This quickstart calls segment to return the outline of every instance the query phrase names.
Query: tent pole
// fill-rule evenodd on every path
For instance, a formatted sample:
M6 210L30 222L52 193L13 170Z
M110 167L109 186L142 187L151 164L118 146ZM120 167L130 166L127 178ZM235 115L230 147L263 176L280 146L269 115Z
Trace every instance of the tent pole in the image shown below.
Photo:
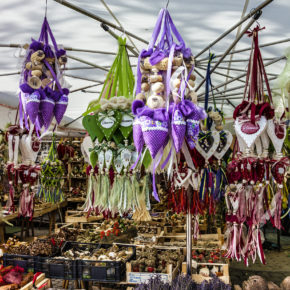
M217 90L219 88L236 80L246 76L247 73L244 73L230 80L219 85L214 87L213 90ZM285 56L281 56L281 57L276 58L273 60L269 62L268 62L264 65L265 67L277 62L281 60L286 58ZM206 93L202 93L198 95L198 97L206 95L204 94Z
M247 71L244 69L240 69L231 67L230 70L232 71L243 72ZM277 78L278 74L271 73L267 73L267 75L272 76L276 76ZM219 66L218 69L226 70L228 69L227 67ZM205 70L206 66L207 65L199 65L198 68L204 68Z
M271 46L273 45L285 43L290 41L290 38L286 38L288 39L285 39L277 41L267 43L259 45L260 48L265 47ZM251 47L248 47L248 48L236 50L229 53L229 55L238 53L247 51L251 50ZM199 60L200 62L208 59L209 58L204 58ZM217 55L215 56L218 57L222 56L222 54L221 54Z
M217 74L218 75L230 78L234 78L233 77L223 73L219 72L216 71L216 69L213 73ZM206 71L207 69L203 67L199 66L199 68ZM238 81L245 83L245 81L243 80L238 79Z
M191 276L192 270L192 218L191 209L192 191L192 187L193 186L189 185L187 191L187 206L186 225L186 273Z
M123 30L124 32L124 28L118 19L109 7L104 0L101 0L102 3L110 14L115 20L118 24ZM125 33L131 43L138 53L139 53L139 51L135 44L130 36Z
M104 30L105 31L107 32L117 40L118 40L118 38L119 36L112 31L105 23L101 23L101 26ZM137 57L138 57L138 53L136 52L135 51L132 46L128 45L125 46L129 49L127 50L129 50Z
M255 13L262 9L274 0L267 0L265 1L259 5L259 6L249 13L242 19L229 29L226 31L215 40L212 42L210 44L197 54L195 55L195 59L196 59L205 52L215 44L222 39L239 26L254 15L255 15Z
M97 65L93 63L87 61L74 56L68 55L66 56L69 58L75 60L82 63L87 64L91 66L95 67L108 72L109 70L106 68L102 66Z
M112 23L101 17L94 14L71 3L65 0L53 0L56 2L74 10L89 17L94 19L111 27L125 33L130 36L146 44L150 43L149 42L130 32L126 30L124 30L120 27Z
M85 89L97 86L101 85L104 83L99 83L97 84L91 85L83 87L70 91L70 94L75 92L85 90Z
M76 76L68 74L65 74L66 78L67 77L78 79L89 81L97 83L101 83L99 84L103 83L102 81L90 79L84 77Z
M246 31L247 31L256 20L256 17L253 17L242 31L236 38L233 42L224 53L220 58L215 64L211 70L210 69L210 74L214 73L213 72L223 60L228 54L232 49L244 35ZM196 93L204 83L206 80L206 78L204 78L201 82L196 89Z

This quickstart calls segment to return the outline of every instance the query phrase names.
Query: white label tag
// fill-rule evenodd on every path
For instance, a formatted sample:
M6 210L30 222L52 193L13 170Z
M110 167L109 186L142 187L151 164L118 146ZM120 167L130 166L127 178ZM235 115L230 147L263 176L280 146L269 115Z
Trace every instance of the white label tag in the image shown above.
M130 150L126 149L123 149L121 153L121 159L123 163L123 166L126 168L129 164L131 159L131 155L132 155Z
M104 153L102 150L100 153L99 151L98 158L99 168L102 170L104 167L104 160L105 158Z
M107 150L105 153L105 157L106 167L109 168L111 164L113 158L113 154L112 150Z
M108 129L112 127L114 124L115 123L114 120L113 120L109 118L104 118L101 122L101 126L104 128Z
M122 120L120 124L122 127L127 127L132 126L133 122L133 117L127 114L125 114L122 116Z
M121 173L122 169L123 166L122 161L120 156L118 156L114 161L114 165L117 172L119 174Z

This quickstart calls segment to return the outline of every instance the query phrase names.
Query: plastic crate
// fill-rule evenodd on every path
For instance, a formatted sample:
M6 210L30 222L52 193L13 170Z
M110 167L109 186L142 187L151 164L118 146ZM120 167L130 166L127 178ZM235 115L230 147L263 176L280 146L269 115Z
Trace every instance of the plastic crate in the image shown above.
M132 255L124 262L120 261L108 261L86 260L77 260L77 278L81 280L89 281L108 282L120 282L125 278L126 274L126 263L136 257L136 247L132 245L120 244L116 244L121 248L127 248L129 247L133 249ZM77 243L69 243L69 242L65 245L64 249L68 250L72 247L85 247L90 250L90 252L99 248L110 248L113 244L84 244L74 245Z
M5 253L4 252L3 259L3 263L4 267L12 265L13 266L18 266L24 269L25 272L36 272L36 257L28 255L9 254Z
M68 259L53 257L37 257L36 268L38 273L39 272L43 272L47 278L59 279L68 280L75 280L77 277L77 261Z

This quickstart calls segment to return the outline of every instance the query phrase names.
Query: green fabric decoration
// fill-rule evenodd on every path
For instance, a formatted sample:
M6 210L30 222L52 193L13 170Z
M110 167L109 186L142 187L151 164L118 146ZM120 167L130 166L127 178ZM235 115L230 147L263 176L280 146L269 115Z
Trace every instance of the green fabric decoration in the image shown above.
M94 142L97 137L100 143L104 138L105 135L104 134L100 128L97 122L96 116L94 115L87 115L83 118L82 122L83 126L86 130L90 136L93 142Z
M126 38L123 39L119 37L118 40L119 47L118 52L114 61L106 77L102 90L100 94L101 97L107 99L114 96L123 96L132 99L133 97L133 91L135 82L128 55L126 47ZM99 108L99 98L98 100L92 101L89 105L86 112L83 115L85 116L92 112L96 112Z
M95 165L96 167L98 156L96 151L92 151L90 154L90 163L94 169Z
M145 152L143 154L142 164L144 165L145 169L148 169L151 164L152 160L152 158L148 149L146 148Z
M122 115L120 111L116 110L115 111L111 110L112 111L100 112L98 113L96 119L97 125L105 136L107 141L109 141L111 140L114 133L118 128L121 121ZM105 128L104 126L110 126L109 128Z
M131 133L133 129L133 120L134 118L132 114L131 113L131 109L130 111L122 112L122 117L119 130L120 130L124 138L127 139ZM127 125L130 124L129 126Z

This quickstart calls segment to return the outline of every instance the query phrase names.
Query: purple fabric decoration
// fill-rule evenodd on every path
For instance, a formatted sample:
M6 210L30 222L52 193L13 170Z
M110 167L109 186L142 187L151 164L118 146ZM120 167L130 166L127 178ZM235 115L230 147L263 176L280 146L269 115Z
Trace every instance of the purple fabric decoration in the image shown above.
M143 152L142 151L143 147L145 142L144 141L141 124L140 119L137 117L136 117L133 122L133 137L134 143L137 153Z
M66 51L62 49L58 49L56 52L56 54L57 58L58 58L66 54Z
M20 85L20 88L22 92L28 94L32 94L34 91L35 90L28 85L29 84L24 83Z
M49 58L54 58L54 54L50 46L51 45L46 44L46 46L45 44L43 50L44 52L46 57Z
M62 95L60 99L55 103L54 111L54 115L56 120L59 125L65 113L68 103L68 99L67 95Z
M173 144L175 149L177 153L181 150L184 140L186 131L186 125L187 125L184 117L180 109L179 108L181 105L181 103L177 104L173 104L172 114L171 123L171 132Z
M133 113L136 116L135 121L138 117L138 124L135 125L135 132L133 136L134 140L135 147L138 148L137 151L142 149L141 145L144 139L144 142L148 148L153 159L161 148L165 147L168 141L168 114L165 108L151 109L145 105L143 101L139 100L135 100L132 105L132 109ZM137 125L141 125L142 135L141 134L140 127L137 127ZM143 140L141 139L143 134Z
M41 50L43 49L43 43L39 42L41 41L36 41L36 40L32 38L32 42L29 47L30 49L34 51Z
M29 118L33 124L34 124L38 115L39 108L40 104L40 101L41 97L39 91L36 90L36 91L31 94L27 96L26 101L26 112L29 117Z
M51 99L46 96L45 98L41 100L40 105L40 109L42 117L44 127L46 128L44 129L48 129L51 123L52 119L54 115L54 110L55 104L54 100Z
M152 157L154 159L161 148L165 147L168 139L168 121L161 121L155 120L147 116L142 116L138 119L140 119L143 135L144 141L149 150Z
M186 138L190 149L193 149L195 147L196 141L198 137L199 131L199 122L200 120L204 120L206 117L207 116L203 108L199 107L192 103L193 107L194 106L190 112L187 116L186 122L187 126L186 133Z

